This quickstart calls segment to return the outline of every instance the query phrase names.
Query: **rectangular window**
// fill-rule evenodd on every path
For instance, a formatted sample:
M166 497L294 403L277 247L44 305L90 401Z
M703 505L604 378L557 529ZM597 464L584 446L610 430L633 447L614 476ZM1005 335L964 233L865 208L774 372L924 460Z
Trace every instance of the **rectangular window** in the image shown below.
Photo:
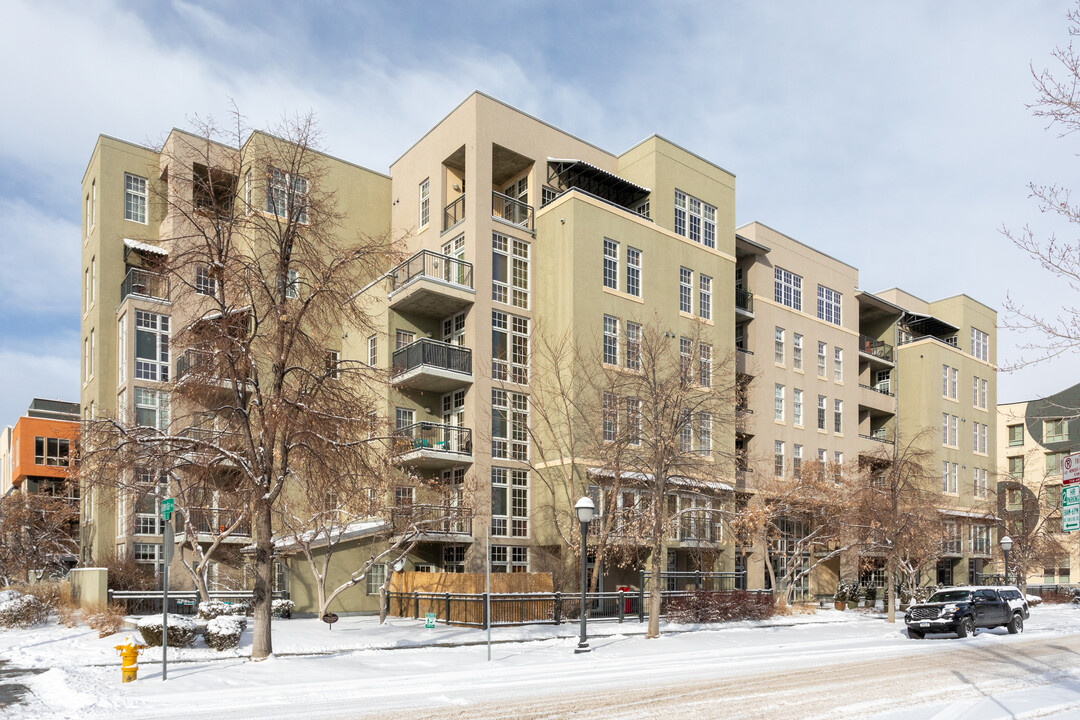
M803 390L794 387L793 392L793 423L798 426L803 425Z
M118 355L118 362L117 385L122 385L126 382L127 376L128 357L127 336L127 318L125 313L118 319L118 341L117 345Z
M1020 456L1008 457L1009 476L1015 479L1022 479L1024 474L1024 457Z
M712 414L705 412L700 412L698 416L699 453L702 455L711 455L712 451Z
M793 447L793 477L797 479L801 477L801 467L803 446L799 444L795 444Z
M529 243L515 238L512 243L511 272L511 305L523 309L528 309L529 305Z
M953 415L954 416L950 416L950 429L949 433L950 445L954 447L959 447L958 421L958 417Z
M803 335L794 332L793 337L793 368L796 370L803 370Z
M266 211L278 217L286 218L290 217L301 223L307 223L307 204L308 184L305 178L298 176L293 176L276 168L270 167L267 174Z
M691 411L687 410L681 410L679 418L680 452L684 453L688 453L692 452L692 440L693 432Z
M838 383L843 382L843 350L839 347L834 347L834 381Z
M35 465L67 467L69 463L69 440L61 438L35 437Z
M710 248L715 248L716 238L716 208L701 200L676 189L675 194L675 233L696 242L701 243Z
M419 184L419 225L421 229L429 224L430 205L430 183L428 178Z
M976 359L988 362L989 337L988 334L971 326L971 353Z
M1046 475L1062 475L1061 462L1067 453L1063 452L1058 452L1054 453L1046 453Z
M244 192L245 214L250 214L253 206L252 201L252 175L250 167L245 173L244 186Z
M711 319L711 305L712 283L712 278L703 274L699 274L699 316L703 319Z
M136 425L143 427L148 427L163 431L167 429L169 421L169 392L137 387L134 389L135 415Z
M774 360L775 364L782 365L785 363L785 329L780 327L775 327L774 334Z
M216 296L216 279L211 273L208 267L200 264L196 266L194 288L196 293L201 295L212 296Z
M641 324L627 321L625 324L626 330L626 368L632 370L640 370L641 366Z
M612 393L605 392L603 395L603 438L605 442L613 442L617 439L618 427L618 408L619 400L618 396Z
M340 378L340 354L338 351L330 350L325 353L325 373L327 378L336 380Z
M839 399L834 399L834 432L838 434L842 434L842 421L843 401Z
M699 343L699 382L702 387L711 387L712 383L712 345L703 343Z
M819 378L826 378L826 357L827 343L819 341L817 345L817 374Z
M415 411L408 408L397 407L395 413L395 427L399 430L409 427L415 423Z
M125 194L124 219L144 224L147 224L147 179L129 173L125 173Z
M1068 439L1068 432L1067 421L1063 419L1054 419L1052 420L1044 420L1043 427L1044 442L1061 442Z
M987 409L987 399L988 383L986 379L979 379L979 407L983 409Z
M395 330L395 350L399 350L409 345L415 341L415 333L403 330Z
M619 243L608 238L604 238L603 245L603 281L604 287L618 290L618 267Z
M784 458L784 442L778 440L774 442L774 477L783 477L785 469Z
M1024 428L1022 424L1008 426L1008 442L1009 446L1022 446L1024 443Z
M618 333L619 319L612 316L604 315L603 322L604 339L603 344L603 363L611 365L618 365L619 354L618 341Z
M976 498L985 499L988 495L988 477L987 470L978 468L973 468L973 496Z
M841 304L842 294L819 284L818 286L817 315L818 318L835 325L841 325Z
M376 563L369 567L365 580L365 591L367 595L375 596L379 595L382 587L386 580L386 564L382 563Z
M942 386L941 393L943 397L949 397L949 366L944 364L942 366Z
M528 360L529 356L528 337L528 319L498 311L492 310L492 374L494 379L522 384L528 383Z
M802 310L802 299L801 294L802 278L780 267L774 267L774 299L777 303L798 311Z
M641 444L642 403L640 398L631 397L626 399L626 426L627 442L631 445L637 446Z
M681 266L680 271L680 311L688 314L692 314L692 285L693 271L687 268Z
M827 400L826 396L818 395L817 408L817 430L826 431L827 413Z
M637 297L641 297L641 250L627 246L627 266L626 289L627 294Z
M951 463L947 461L942 461L942 492L948 494L958 494L958 477L959 465L956 463Z
M528 460L528 397L523 394L492 388L492 457L505 459Z
M958 399L958 369L954 368L950 368L950 372L949 397L952 399Z
M135 371L134 375L135 379L166 382L169 380L169 356L170 316L137 310L135 316Z
M650 201L651 200L647 199L640 203L634 208L634 212L635 212L643 217L648 218L650 217Z
M844 459L842 452L836 451L834 454L834 482L838 483L842 480L843 464Z
M491 535L501 537L528 537L528 470L492 467L491 477L492 483L492 518Z
M774 389L774 420L778 422L783 422L785 417L785 386L781 384L775 384Z
M509 237L493 232L492 239L492 301L509 304Z
M377 335L372 335L368 337L367 347L368 349L368 365L374 368L377 364Z
M949 426L949 415L946 413L942 413L942 444L946 446L949 445L948 424Z

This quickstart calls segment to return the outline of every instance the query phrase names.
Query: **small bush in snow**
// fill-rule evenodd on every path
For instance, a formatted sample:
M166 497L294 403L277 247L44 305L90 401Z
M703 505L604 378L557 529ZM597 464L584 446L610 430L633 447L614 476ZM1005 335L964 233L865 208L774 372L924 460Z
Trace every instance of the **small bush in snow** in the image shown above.
M90 627L98 631L100 638L106 637L119 631L123 626L125 614L123 605L115 603L106 607L99 606L85 609L84 614L84 621Z
M295 608L295 602L287 599L276 599L272 601L272 612L275 618L276 617L287 619L291 618L291 615Z
M734 590L732 591L694 591L685 596L671 599L668 606L668 620L677 623L700 623L745 620L755 620L766 619L774 615L775 607L772 596L768 594Z
M215 650L222 651L237 647L242 633L246 626L246 618L231 616L220 616L210 620L207 624L204 637L207 645Z
M197 617L204 620L211 620L220 616L231 614L231 606L223 601L212 600L207 602L201 602L198 606Z
M1036 595L1026 594L1025 597L1030 606L1035 606L1041 604L1044 600L1044 598Z
M868 603L871 607L876 601L877 597L877 586L867 586L865 589L864 596Z
M170 614L168 620L168 643L170 647L188 647L196 637L197 631L196 624L189 618L183 616ZM162 619L160 615L156 615L142 618L138 624L139 631L147 646L157 647L162 645Z
M48 609L36 596L17 594L4 602L0 603L0 627L9 628L22 628L31 627L46 622L48 617Z
M252 606L246 602L241 601L239 602L232 602L227 605L229 615L238 616L250 616L253 611Z

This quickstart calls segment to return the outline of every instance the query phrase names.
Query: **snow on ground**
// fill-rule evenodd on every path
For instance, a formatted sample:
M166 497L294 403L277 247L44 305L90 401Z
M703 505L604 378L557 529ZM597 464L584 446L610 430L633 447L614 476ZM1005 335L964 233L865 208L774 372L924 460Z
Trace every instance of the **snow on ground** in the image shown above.
M95 718L134 715L159 718L360 717L366 714L455 707L525 697L645 687L865 661L930 656L968 647L1007 651L1010 644L1080 634L1080 606L1041 606L1033 610L1024 635L1010 636L1002 629L983 631L968 640L909 640L901 622L890 626L879 615L830 609L768 621L701 626L664 625L661 640L644 640L645 626L630 618L626 623L596 622L589 625L591 653L575 655L578 625L494 628L490 663L483 630L439 626L426 631L423 621L393 618L382 626L371 617L343 617L332 628L314 619L274 620L275 657L260 663L248 662L252 630L244 631L239 650L219 653L198 642L196 648L170 649L168 681L162 683L159 647L142 652L138 682L122 685L115 646L138 634L133 629L100 640L88 627L69 629L54 625L25 630L0 631L0 659L19 667L48 668L48 672L16 679L30 689L23 705L1 708L11 717ZM880 709L854 707L845 717L879 716L895 720L933 716L993 718L1001 712L1002 700L997 693L955 704L930 696L918 701L931 704L880 715ZM1080 717L1080 682L1042 681L1041 690L1010 686L1017 709L1051 713L1040 717Z

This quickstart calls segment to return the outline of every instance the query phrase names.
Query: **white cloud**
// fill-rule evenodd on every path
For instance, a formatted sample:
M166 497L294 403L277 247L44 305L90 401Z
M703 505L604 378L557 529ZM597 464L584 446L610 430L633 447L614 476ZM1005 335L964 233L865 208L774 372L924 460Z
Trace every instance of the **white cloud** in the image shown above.
M40 347L27 350L0 349L0 425L13 425L18 418L25 413L32 399L38 397L74 402L79 402L79 374L80 370L76 338L60 338L58 343L41 342ZM59 354L54 351L64 347L71 347L71 354Z
M46 213L23 200L0 200L0 236L3 240L3 260L0 265L0 310L13 319L16 313L23 315L43 315L70 313L73 319L78 312L80 305L80 229L78 225Z

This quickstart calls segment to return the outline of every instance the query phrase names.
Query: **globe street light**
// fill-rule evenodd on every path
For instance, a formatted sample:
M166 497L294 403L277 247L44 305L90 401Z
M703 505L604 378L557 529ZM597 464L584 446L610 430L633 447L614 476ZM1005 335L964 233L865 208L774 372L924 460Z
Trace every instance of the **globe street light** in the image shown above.
M1004 554L1004 584L1008 586L1008 563L1009 553L1013 546L1013 541L1008 535L1000 538L999 542Z
M587 640L586 627L587 545L587 532L588 526L594 516L595 506L591 498L586 496L579 499L574 506L580 525L582 546L581 563L581 594L580 617L580 638L575 653L582 653L590 651Z

